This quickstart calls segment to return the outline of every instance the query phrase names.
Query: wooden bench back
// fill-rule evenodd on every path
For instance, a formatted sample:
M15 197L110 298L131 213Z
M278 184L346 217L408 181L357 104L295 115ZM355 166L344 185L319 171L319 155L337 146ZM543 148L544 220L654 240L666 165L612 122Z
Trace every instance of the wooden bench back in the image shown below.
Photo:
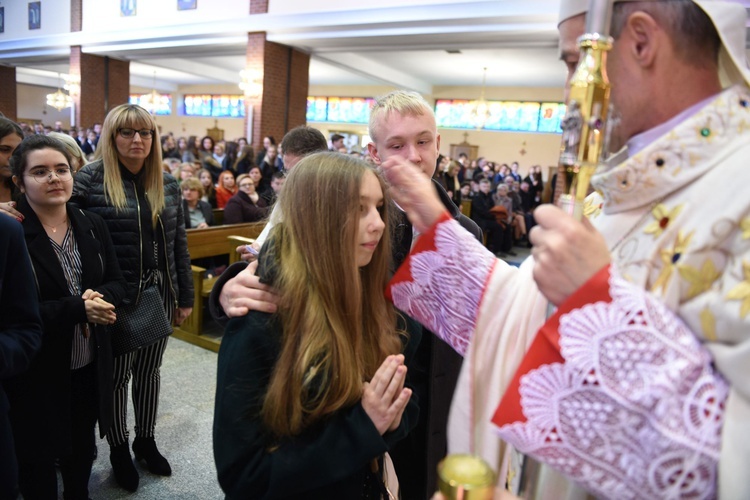
M230 254L234 250L228 241L228 236L242 236L248 238L256 238L261 232L265 226L265 222L255 223L243 223L217 226L201 229L186 229L188 247L190 258L193 259Z

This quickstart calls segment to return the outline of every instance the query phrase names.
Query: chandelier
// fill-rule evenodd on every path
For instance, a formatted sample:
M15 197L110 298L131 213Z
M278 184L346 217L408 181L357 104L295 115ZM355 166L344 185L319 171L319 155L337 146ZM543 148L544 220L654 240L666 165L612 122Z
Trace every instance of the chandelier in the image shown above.
M149 112L152 116L155 114L159 107L163 98L163 96L155 89L156 83L156 71L154 71L153 78L152 91L149 93L141 96L139 100L139 105Z
M62 75L58 74L58 87L56 92L46 95L46 104L60 111L64 109L72 106L72 99L70 95L64 92L60 88L60 81Z
M486 75L487 68L483 67L483 77L481 91L479 100L475 101L474 102L472 107L471 118L478 130L482 129L490 116L490 107L485 97Z
M257 70L247 68L239 72L241 81L238 85L239 87L247 98L257 98L261 96L263 91L262 78L262 73Z

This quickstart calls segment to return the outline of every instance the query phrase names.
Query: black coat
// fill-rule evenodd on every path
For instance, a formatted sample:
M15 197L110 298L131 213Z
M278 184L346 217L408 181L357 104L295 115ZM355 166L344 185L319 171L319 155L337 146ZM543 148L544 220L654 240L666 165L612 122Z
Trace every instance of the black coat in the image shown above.
M200 199L196 208L200 209L206 221L209 226L213 226L215 223L213 214L213 210L210 204ZM192 229L190 219L189 210L187 205L187 201L184 200L182 201L183 205L184 223L186 229Z
M251 222L256 222L265 218L268 214L268 206L265 199L259 194L257 203L254 203L246 193L238 190L228 201L224 209L224 224L231 224Z
M62 268L42 224L26 201L22 198L17 208L25 217L23 224L26 241L36 277L36 284L27 284L31 288L36 287L40 296L40 306L44 335L41 349L28 371L8 382L8 394L11 401L11 417L19 460L60 457L70 453L70 436L71 416L70 393L72 342L76 324L87 322L84 301L80 296L71 296ZM102 293L107 302L118 305L125 296L126 284L122 277L111 239L104 221L94 213L86 212L68 203L67 210L82 263L81 290L91 289ZM113 373L110 337L103 326L90 325L97 363L99 423L100 432L103 437L111 425L113 412Z
M167 258L167 277L178 307L192 307L194 292L179 185L171 175L164 173L165 208L158 218L156 228L144 227L138 215L141 211L147 209L143 204L147 204L141 190L132 179L123 181L128 206L124 209L119 211L105 199L104 188L104 170L102 161L98 160L83 167L76 175L71 201L78 206L101 216L105 221L112 238L121 270L128 284L126 301L134 302L137 297L144 264L144 239L159 238ZM122 166L121 171L124 178L130 177Z
M28 369L42 342L42 326L36 289L33 285L34 278L21 224L9 217L0 215L0 499L17 497L17 466L9 417L9 405L4 386L7 379L18 375Z
M419 412L417 398L413 396L405 409L398 428L381 436L359 402L351 407L339 410L323 421L292 438L274 440L265 429L259 414L271 375L280 353L282 333L278 319L271 314L251 311L248 315L230 320L223 338L218 359L215 409L213 429L214 454L219 482L228 499L279 500L362 499L366 474L372 461L387 451L413 428ZM410 365L415 346L420 342L421 328L415 322L404 315L399 326L410 334L404 350L405 364Z

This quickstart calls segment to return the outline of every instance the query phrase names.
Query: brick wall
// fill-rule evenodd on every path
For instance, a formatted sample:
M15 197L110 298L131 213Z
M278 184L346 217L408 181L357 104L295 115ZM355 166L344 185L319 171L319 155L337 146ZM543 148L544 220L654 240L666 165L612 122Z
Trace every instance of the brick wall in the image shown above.
M81 93L76 103L76 123L82 127L90 127L95 123L102 123L108 111L116 106L127 102L129 94L129 62L117 60L95 55L82 53L80 46L71 47L70 66L71 74L81 74Z
M16 71L15 67L9 66L4 66L0 65L0 89L4 89L0 93L0 111L9 119L17 121L17 101L16 78Z
M80 32L82 29L82 0L70 0L71 4L71 32Z
M121 104L127 103L129 99L130 88L129 77L129 61L125 61L116 59L108 58L109 78L109 84L107 105L108 105L106 112Z
M249 139L255 149L262 148L262 138L271 135L279 142L286 132L293 127L305 124L306 107L309 84L309 55L286 46L267 41L264 33L248 33L247 56L246 68L263 73L263 89L261 98L248 100L248 105L253 107L253 137Z
M249 9L250 14L260 14L268 12L268 0L250 0L250 11Z
M306 115L307 99L309 92L309 71L310 55L292 48L291 54L292 58L291 63L289 106L287 115L288 119L288 130L297 126L306 124Z

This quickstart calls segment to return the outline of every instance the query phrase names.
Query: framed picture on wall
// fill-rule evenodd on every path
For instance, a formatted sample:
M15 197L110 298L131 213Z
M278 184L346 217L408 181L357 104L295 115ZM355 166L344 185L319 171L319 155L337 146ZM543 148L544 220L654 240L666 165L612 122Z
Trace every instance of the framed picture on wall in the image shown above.
M28 5L28 22L29 30L41 29L41 1L31 2Z
M197 8L197 0L177 0L177 9L178 11L185 10L192 10Z
M137 0L120 0L120 7L121 17L126 17L135 16L136 14Z
M4 7L0 7L0 33L4 33Z

